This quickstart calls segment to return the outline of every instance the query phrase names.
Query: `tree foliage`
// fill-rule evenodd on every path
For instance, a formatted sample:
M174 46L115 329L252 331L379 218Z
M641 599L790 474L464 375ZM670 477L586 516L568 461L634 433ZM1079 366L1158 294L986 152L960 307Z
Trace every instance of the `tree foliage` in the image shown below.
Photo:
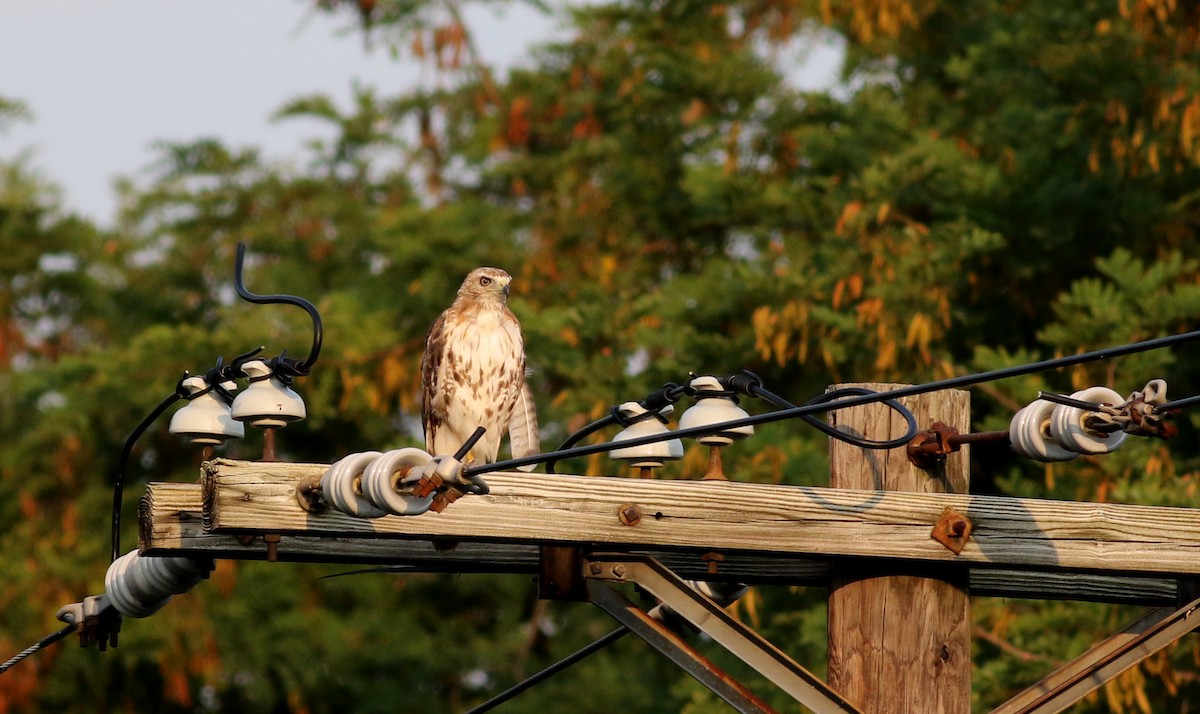
M511 304L523 324L546 443L556 442L616 404L695 373L758 372L773 391L801 401L839 380L916 382L1193 329L1200 305L1196 234L1200 169L1200 17L1190 4L1147 0L1057 3L908 0L583 3L561 10L562 36L503 74L481 57L459 2L318 0L315 8L340 15L403 62L426 64L426 79L395 94L360 86L348 107L321 96L295 97L277 118L317 118L335 129L335 139L313 142L298 169L270 164L255 149L206 140L163 144L149 180L126 188L117 227L105 231L61 209L52 189L15 156L0 165L0 504L6 577L0 650L16 651L45 632L57 607L103 588L110 485L121 443L135 424L172 389L184 368L197 372L255 346L302 355L311 333L299 311L238 303L231 284L235 243L249 244L248 288L310 297L325 317L326 346L312 375L298 383L311 417L280 434L284 459L324 463L351 451L418 443L418 367L425 331L470 268L498 264L516 276ZM0 709L16 711L459 711L606 632L612 625L583 605L537 604L529 578L459 575L322 577L336 567L221 562L212 579L150 619L128 623L115 652L50 649L0 677ZM1183 416L1179 440L1136 443L1107 458L1036 467L998 450L976 449L974 489L1025 496L1192 506L1198 486L1197 418ZM975 707L993 706L1130 619L1132 610L1105 605L976 599ZM711 695L630 638L509 704L511 711L717 711ZM1182 349L1006 381L974 391L975 428L999 428L1039 390L1109 384L1125 394L1160 375L1180 397L1200 385L1200 363ZM1168 711L1198 696L1197 645L1187 639L1091 696L1082 711ZM824 436L779 423L727 451L727 471L739 480L817 484L825 482ZM762 587L740 605L742 616L818 673L824 658L824 591ZM133 464L127 514L144 480L194 480L196 455L159 425L142 439ZM784 49L836 34L847 48L840 83L824 91L797 91ZM665 475L684 479L703 473L704 452L694 449ZM569 465L576 472L613 475L619 469L600 455ZM27 114L20 102L0 99L0 127ZM226 453L254 459L255 435Z

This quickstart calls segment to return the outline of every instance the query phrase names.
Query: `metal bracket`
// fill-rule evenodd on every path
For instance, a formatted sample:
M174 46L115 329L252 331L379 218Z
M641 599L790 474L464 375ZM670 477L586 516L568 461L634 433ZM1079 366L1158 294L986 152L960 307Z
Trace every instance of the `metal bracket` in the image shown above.
M1173 612L1168 608L1156 608L1121 631L1106 639L994 710L991 714L1048 714L1062 711L1117 676L1200 626L1200 598Z
M57 619L76 626L80 639L80 647L88 647L94 644L102 653L109 647L116 647L122 620L121 616L109 601L106 595L86 597L82 602L65 606L58 611Z
M955 427L947 425L939 421L932 424L929 429L916 434L906 447L906 454L912 464L924 470L933 470L951 454L959 451L963 445L991 442L1008 442L1010 437L1008 430L981 432L962 433Z
M732 653L816 714L833 714L860 711L826 684L708 598L652 558L627 554L594 554L584 558L583 574L588 578L587 588L592 601L677 664L727 702L742 712L772 712L766 704L684 642L659 622L605 585L602 581L634 583L658 598L664 606Z

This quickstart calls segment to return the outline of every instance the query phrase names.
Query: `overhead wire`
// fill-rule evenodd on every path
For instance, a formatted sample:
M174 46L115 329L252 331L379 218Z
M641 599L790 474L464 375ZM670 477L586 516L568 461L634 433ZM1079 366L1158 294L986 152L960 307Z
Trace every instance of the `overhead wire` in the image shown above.
M4 673L12 667L26 658L50 645L55 643L73 633L76 629L76 624L70 624L55 632L47 635L0 665L0 674Z
M174 392L157 405L137 426L127 438L121 451L114 481L111 524L111 562L115 562L121 555L120 542L120 535L123 489L127 467L134 446L140 437L159 416L176 401L186 396L186 392L183 388L181 379Z
M623 625L580 649L563 659L551 665L470 710L465 714L482 714L511 699L526 690L562 671L583 659L615 642L631 632L628 628Z
M624 439L618 442L608 442L579 446L559 451L509 459L467 468L464 473L473 475L512 470L525 466L605 452L618 448L640 446L670 439L699 437L745 426L752 426L842 409L983 383L1168 347L1200 340L1200 329L1189 332L1019 365L867 394L854 395L823 402L813 402L719 423Z
M831 436L844 439L849 436L811 417L830 411L881 402L906 413L895 400L941 390L963 387L1193 342L1200 339L1200 329L1188 332L1019 365L876 392L862 388L847 388L820 395L801 405L795 405L757 385L752 387L759 395L781 409L725 422L591 445L562 447L552 452L500 461L465 469L464 476L482 492L488 487L478 477L484 474L608 451L616 448L641 446L669 439L704 436L731 429L775 422L793 418L802 418ZM177 400L186 397L180 380L175 391L152 410L127 438L119 459L113 494L112 541L112 561L120 557L120 517L124 478L133 445L149 426ZM29 656L69 635L77 626L71 624L41 639L0 666L1 674ZM320 319L314 316L314 343L309 358L295 365L299 373L307 373L321 348ZM558 671L599 648L599 643L625 633L618 629L567 659L571 662L549 668ZM1155 406L1158 412L1175 411L1200 403L1200 394ZM615 417L598 420L571 437L575 442L615 421ZM891 448L883 444L902 443L900 439L876 442L859 439L866 448ZM906 416L910 433L916 427L912 414ZM314 313L301 299L292 302ZM240 270L244 247L239 246L238 266ZM251 296L276 301L282 296Z

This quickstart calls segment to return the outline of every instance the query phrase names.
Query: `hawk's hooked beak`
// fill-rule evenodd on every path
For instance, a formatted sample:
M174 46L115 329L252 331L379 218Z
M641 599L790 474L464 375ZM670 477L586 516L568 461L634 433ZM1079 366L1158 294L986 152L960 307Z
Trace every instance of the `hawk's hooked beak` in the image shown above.
M504 283L502 289L503 294L507 297L510 293L511 281Z

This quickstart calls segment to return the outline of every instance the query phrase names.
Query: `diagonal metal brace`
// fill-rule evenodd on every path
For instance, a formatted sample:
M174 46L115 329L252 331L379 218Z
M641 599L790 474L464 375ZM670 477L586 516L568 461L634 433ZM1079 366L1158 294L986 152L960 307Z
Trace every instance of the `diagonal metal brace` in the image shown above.
M677 665L741 714L778 714L768 704L692 647L677 634L605 583L595 580L588 580L587 589L592 602Z
M1173 612L1168 608L1156 608L1111 637L1101 642L994 710L991 714L1049 714L1062 711L1117 676L1200 626L1200 598Z
M656 597L668 608L753 668L815 714L835 714L859 711L825 683L766 640L652 558L627 554L595 554L585 558L584 571L589 578L589 591L596 603L597 580L635 583Z

